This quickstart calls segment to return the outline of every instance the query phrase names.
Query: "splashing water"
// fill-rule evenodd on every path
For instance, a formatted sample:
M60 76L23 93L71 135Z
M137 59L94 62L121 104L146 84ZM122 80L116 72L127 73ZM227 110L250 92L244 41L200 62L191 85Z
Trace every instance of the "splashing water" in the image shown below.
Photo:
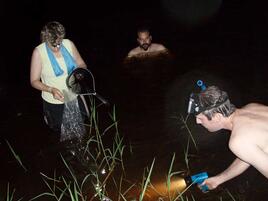
M63 142L63 141L75 139L80 140L82 139L86 131L84 124L84 123L80 110L78 102L78 100L76 97L71 100L70 99L64 103L64 107L62 123L61 128L61 134L60 141Z

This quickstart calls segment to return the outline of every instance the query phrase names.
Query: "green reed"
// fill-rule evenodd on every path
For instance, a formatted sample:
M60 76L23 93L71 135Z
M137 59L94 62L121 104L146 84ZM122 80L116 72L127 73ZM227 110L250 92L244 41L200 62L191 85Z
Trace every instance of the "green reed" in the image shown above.
M166 183L168 192L168 196L170 200L172 199L173 195L171 197L170 193L171 179L171 178L176 175L183 173L185 171L180 171L172 172L173 167L175 159L176 154L174 153L172 158L168 173L167 177L167 181Z
M189 150L190 138L188 137L186 149L185 147L184 152L184 159L188 172L190 170L189 163Z
M113 107L112 115L110 113L111 124L102 130L98 126L98 115L96 111L95 103L93 100L91 106L91 111L89 119L90 125L85 125L89 127L88 141L86 141L86 145L81 157L87 157L93 162L96 167L96 170L87 170L90 172L84 177L82 183L77 177L68 163L61 154L61 157L63 162L68 171L71 176L71 181L65 180L67 178L61 177L60 181L61 185L64 184L64 188L60 191L60 195L56 196L56 186L59 186L60 184L54 182L51 186L47 181L48 177L46 176L44 181L50 191L42 194L41 194L34 198L35 199L44 195L48 196L53 197L57 200L61 200L63 196L68 196L72 201L81 200L86 200L83 190L84 185L89 185L88 181L90 181L90 184L93 188L94 193L90 198L90 200L97 198L101 200L105 198L109 199L108 193L106 189L106 185L111 183L110 180L112 180L116 183L113 173L118 164L121 164L121 168L124 173L123 156L125 146L123 143L123 138L119 134L118 127L118 123L116 118L116 114L115 107ZM114 131L114 138L110 149L104 142L105 136L110 130ZM119 182L121 186L120 188L119 186L120 192L117 196L125 200L124 195L135 185L131 185L125 192L121 192L123 178ZM103 176L100 172L104 169L107 169L107 173Z
M143 179L142 186L142 191L139 197L139 201L142 201L146 190L148 185L149 184L151 175L155 161L155 158L154 158L152 163L148 174L147 177L143 176L143 177L142 181Z
M227 194L228 194L233 201L237 201L236 200L233 195L232 195L228 189L226 189Z
M16 154L16 153L8 141L6 139L6 142L8 146L16 160L25 171L26 173L27 170L25 166L23 164L18 154Z
M89 119L89 124L86 125L89 129L86 142L81 157L88 157L96 167L96 169L89 169L82 179L76 175L68 161L61 155L62 160L71 177L67 179L63 176L58 177L55 171L52 178L40 172L42 178L48 189L48 192L41 193L30 200L31 201L39 198L45 196L49 197L57 201L61 201L66 197L71 201L78 201L109 200L114 194L108 195L111 193L116 193L114 200L121 201L130 201L128 194L133 188L137 187L136 183L129 181L125 178L126 174L123 160L123 156L126 146L123 139L119 133L119 127L115 107L114 105L112 112L109 116L112 123L103 129L99 128L99 122L97 108L94 100L91 100L90 114ZM173 171L176 156L174 152L167 174L166 183L168 196L162 195L158 200L181 201L195 201L193 194L188 198L185 194L193 184L189 185L183 192L175 192L171 194L170 189L172 176L173 177L186 171ZM143 201L148 188L152 188L156 190L151 182L151 178L155 162L155 158L154 158L149 169L145 169L143 174L139 196L139 201ZM184 152L184 158L188 172L189 170L189 148L190 140L192 140L197 150L197 145L187 124L188 115L185 119L181 116L181 120L189 135L187 146ZM113 131L113 139L112 143L107 145L105 142L106 135L110 135ZM20 159L9 144L8 142L7 142L13 154L23 167ZM13 201L14 190L10 195L8 187L8 201ZM116 175L115 170L120 170L120 178ZM107 170L106 174L102 175L101 172L103 169ZM86 191L90 188L90 194ZM131 199L131 201L136 201L136 199Z
M49 177L46 175L42 173L39 173L42 175L42 179L44 183L45 183L49 190L49 192L45 192L40 194L36 196L29 200L32 201L44 196L51 197L58 201L60 201L63 197L67 189L62 190L59 186L59 185L61 182L61 180L60 179L56 179L56 173L54 170L54 178ZM59 190L61 192L60 195L58 195L57 190ZM48 183L51 182L52 182L52 184Z
M122 138L119 133L118 124L115 107L113 107L112 114L109 115L112 122L111 124L102 130L99 128L98 115L95 105L94 107L95 102L92 101L90 117L89 118L90 125L87 125L89 128L88 140L86 141L86 145L83 151L82 157L89 157L97 167L95 171L89 169L89 172L83 179L81 183L65 159L61 156L63 162L71 176L70 182L63 177L59 180L55 179L57 175L54 175L54 180L44 175L41 175L45 178L44 181L50 191L36 196L34 199L44 196L49 196L55 198L55 200L60 201L64 196L68 196L72 201L76 201L80 200L85 201L86 199L93 200L97 198L100 200L105 199L110 200L107 189L109 190L113 189L117 189L117 199L127 200L126 194L137 185L135 183L123 184L125 170L123 160L123 155L125 148ZM148 187L153 188L150 179L153 170L155 159L154 159L149 170L146 167L147 176L143 175L141 188L141 192L139 196L139 201L143 200L146 191ZM170 181L171 177L182 172L183 171L172 172L172 170L175 158L175 153L172 159L167 178L167 188L170 189ZM114 132L114 136L111 148L104 143L105 135L109 134L109 130ZM83 193L85 185L92 185L94 193L89 198ZM122 175L119 180L113 175L115 169L117 168L118 164L121 164ZM107 174L101 176L100 171L108 167ZM53 185L49 185L48 180L53 181ZM124 192L122 186L126 186L128 185ZM174 196L169 195L169 200L171 200ZM60 187L58 187L64 183L64 187L60 188ZM178 197L182 198L182 194ZM60 191L59 195L56 194ZM109 185L109 188L106 186Z
M181 121L183 125L183 129L184 127L187 131L197 151L198 150L197 143L196 145L196 140L195 140L191 131L187 124L187 121L189 117L189 114L186 114L188 115L184 118L180 113L180 121Z
M10 192L10 185L8 182L7 186L6 201L15 201L14 199L15 189L12 190L12 192ZM18 201L22 200L24 198L21 198L16 201Z

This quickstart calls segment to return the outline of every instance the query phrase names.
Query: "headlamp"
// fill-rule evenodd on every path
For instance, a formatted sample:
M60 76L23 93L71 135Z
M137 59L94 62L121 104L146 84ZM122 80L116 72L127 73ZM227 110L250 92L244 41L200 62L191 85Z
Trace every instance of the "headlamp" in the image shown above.
M194 114L196 115L204 111L204 108L201 108L199 100L199 95L194 93L191 93L189 100L188 107L188 114ZM197 86L201 88L202 91L206 89L206 86L202 80L198 80L196 83Z
M199 99L198 94L192 93L191 94L189 98L188 107L188 111L187 109L188 114L198 114L202 112L201 109Z
M218 107L223 104L227 102L229 99L227 95L223 101L218 101L214 104L213 105L204 107L205 106L201 106L199 99L199 95L192 92L189 98L188 107L188 111L187 109L188 114L192 114L197 115L205 111L210 110L214 108Z

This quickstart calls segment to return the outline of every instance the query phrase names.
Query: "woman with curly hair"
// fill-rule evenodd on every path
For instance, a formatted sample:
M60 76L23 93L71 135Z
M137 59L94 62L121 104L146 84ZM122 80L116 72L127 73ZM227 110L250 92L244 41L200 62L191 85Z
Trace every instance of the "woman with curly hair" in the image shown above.
M76 68L85 68L87 67L84 61L80 55L76 47L72 41L68 39L65 39L65 29L63 25L56 21L52 21L47 23L41 30L41 44L36 47L33 51L31 61L30 79L31 85L34 88L41 91L42 95L43 102L44 118L48 126L54 131L60 133L61 128L63 111L64 107L64 98L63 91L67 90L66 79L71 72Z

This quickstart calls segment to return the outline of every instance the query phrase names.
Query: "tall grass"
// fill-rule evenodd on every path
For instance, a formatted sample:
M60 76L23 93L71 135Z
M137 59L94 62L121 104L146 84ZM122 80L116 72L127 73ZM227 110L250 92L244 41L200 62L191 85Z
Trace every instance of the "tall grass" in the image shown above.
M194 145L196 150L198 151L198 146L197 148L196 140L195 140L191 131L187 124L187 121L189 117L189 114L187 114L187 115L184 119L183 115L180 114L180 121L181 121L183 125L183 129L184 127L187 131L189 135L189 136L191 139Z
M171 178L176 175L183 173L185 171L180 171L172 172L173 167L175 159L176 154L174 152L171 162L167 176L167 187L169 200L172 200L174 196L174 195L169 194L171 193L170 189L171 183Z
M172 178L185 172L185 170L174 171L174 166L176 154L174 153L168 170L165 183L167 191L167 195L159 193L152 183L151 180L156 159L154 158L149 168L145 168L141 181L141 185L138 185L134 182L128 181L125 174L126 170L124 165L123 156L126 148L123 137L120 136L118 123L115 106L112 109L112 113L109 115L111 123L104 128L99 128L99 122L97 108L95 105L95 101L91 99L89 122L86 126L88 127L88 134L85 144L79 157L82 157L83 161L90 161L96 168L91 168L90 164L87 164L88 169L82 178L76 174L75 170L69 162L61 154L61 159L68 172L69 177L61 174L54 171L53 177L50 177L42 173L40 173L47 188L47 192L42 193L32 198L30 201L36 200L44 196L57 201L61 201L65 199L72 201L91 201L95 200L108 201L112 200L115 201L132 201L137 200L142 201L145 199L147 191L151 188L161 196L157 200L170 201L188 201L190 200L195 201L193 194L188 197L185 193L193 184L193 183L188 186L181 192L175 191L171 193L171 188ZM187 145L184 151L184 158L188 173L189 171L189 152L190 140L192 140L197 150L197 146L187 123L188 115L185 119L181 116L180 118L189 134ZM7 194L7 201L13 201L14 191L10 193L9 186L8 185ZM13 154L22 167L24 167L20 159L8 142L7 142ZM130 198L129 195L134 188L134 190L138 187L136 198ZM107 137L113 141L107 143ZM234 197L228 192L229 196L234 200Z
M62 200L63 197L67 188L66 188L62 190L60 186L61 181L60 179L56 179L56 173L54 170L54 178L49 177L46 175L42 173L40 173L44 182L48 188L49 190L49 192L45 192L38 195L31 199L30 200L30 201L35 200L39 198L44 196L51 197L58 201ZM60 192L59 196L57 192L58 191ZM52 182L52 184L48 183L51 182Z
M119 133L118 124L115 107L113 107L112 114L109 115L112 122L111 124L102 130L98 127L98 114L94 105L94 100L91 107L91 114L89 118L90 125L87 125L89 128L88 140L87 141L81 157L88 157L94 164L97 167L96 170L89 169L87 174L82 179L78 178L74 171L62 155L61 158L71 177L68 179L62 176L57 179L56 171L53 179L41 173L43 180L49 191L40 194L30 200L34 200L44 196L48 196L53 198L57 201L61 201L64 197L68 197L71 201L102 200L112 200L109 196L115 196L109 194L117 194L117 200L128 200L127 195L133 188L138 186L134 183L123 183L125 181L125 169L123 161L123 155L125 148L122 138ZM142 183L140 188L139 201L143 200L148 188L154 188L150 180L155 162L155 158L150 167L150 169L146 168L142 179ZM175 160L175 153L172 159L167 178L167 187L169 193L171 176L178 174L182 171L172 172L173 165ZM114 135L113 141L110 148L104 143L105 135L109 134L109 131L113 131ZM121 167L121 176L117 178L114 172L118 165ZM167 199L172 200L177 195L171 195L169 194ZM100 171L104 169L108 170L103 176ZM85 192L86 188L90 188L90 194ZM111 189L116 189L117 193L111 192ZM179 198L184 199L182 194L180 194ZM128 186L124 190L123 187Z
M147 177L143 176L142 189L141 193L139 197L139 201L142 201L144 197L145 192L150 181L150 179L152 172L155 161L155 158L154 158L152 163L148 174Z
M6 201L15 201L14 199L15 189L12 190L12 192L10 192L10 185L8 182L7 186ZM21 198L16 201L18 201L22 200L24 198Z
M118 197L124 199L124 195L135 185L131 185L125 192L121 191L123 179L119 179L113 175L116 168L121 167L121 171L124 173L123 155L125 147L122 137L119 135L118 124L115 107L114 106L112 112L109 116L112 123L102 130L99 126L98 115L95 104L95 101L91 99L90 115L89 119L88 130L89 130L85 146L79 156L85 161L90 161L97 168L93 169L89 168L87 173L82 180L76 176L75 171L61 154L61 158L71 177L70 180L62 176L59 180L42 175L49 191L39 195L32 199L36 199L42 196L49 196L54 198L58 201L62 199L64 196L68 196L73 201L81 200L83 201L88 199L93 200L97 198L100 200L110 200L109 193L106 189L106 185L114 185L108 189L116 188L119 190ZM105 137L112 132L114 133L112 144L105 144ZM91 195L86 195L84 188L85 185L91 185ZM61 189L59 195L56 194L60 188L57 186L64 185L64 188ZM48 180L53 181L53 184L49 185ZM112 136L108 136L110 140Z
M16 160L19 164L24 170L25 171L27 171L26 167L24 166L18 154L17 155L13 148L7 140L6 141L6 142L8 146Z
M192 133L192 132L187 124L188 118L189 118L189 114L187 114L185 118L184 118L182 114L180 114L179 117L172 117L177 120L180 125L182 125L181 128L182 129L186 129L188 136L187 135L187 140L186 147L183 147L184 156L184 160L186 167L189 173L190 169L189 162L189 157L190 141L192 142L196 150L197 151L198 151L198 147L195 139Z
M236 200L233 195L232 195L228 189L226 189L227 194L229 195L232 200L232 201L236 201Z

